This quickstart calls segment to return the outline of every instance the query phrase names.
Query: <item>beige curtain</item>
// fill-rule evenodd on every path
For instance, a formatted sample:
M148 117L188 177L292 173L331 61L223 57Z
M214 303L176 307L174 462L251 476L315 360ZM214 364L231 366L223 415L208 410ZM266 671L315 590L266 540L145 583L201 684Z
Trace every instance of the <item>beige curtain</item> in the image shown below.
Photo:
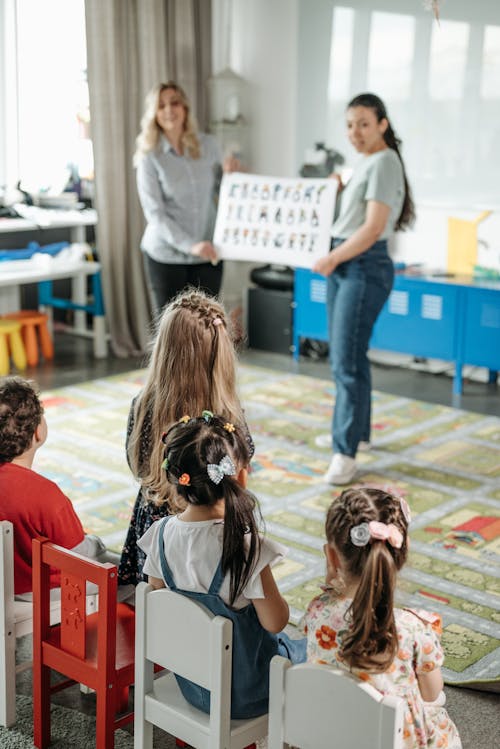
M144 351L149 336L151 313L143 271L141 253L139 247L144 221L137 195L132 158L146 94L153 85L169 78L175 79L186 89L202 129L207 125L206 83L211 73L211 0L85 0L88 71L92 136L95 164L96 208L98 213L97 248L102 268L102 278L107 320L113 353L122 357L136 355Z

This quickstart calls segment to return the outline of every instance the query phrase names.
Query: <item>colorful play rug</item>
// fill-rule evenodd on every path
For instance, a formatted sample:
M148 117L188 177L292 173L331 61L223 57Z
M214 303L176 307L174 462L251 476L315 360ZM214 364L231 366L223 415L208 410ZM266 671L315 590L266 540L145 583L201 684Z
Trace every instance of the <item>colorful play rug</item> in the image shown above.
M383 487L406 497L413 511L411 560L400 576L399 604L440 612L444 622L445 674L446 682L500 691L500 419L376 392L374 396L372 452L360 454L358 483ZM324 574L323 527L325 511L338 490L321 482L329 460L329 451L315 447L314 436L328 431L335 388L329 381L242 365L240 372L240 392L256 447L249 487L259 496L268 534L286 544L290 550L287 560L276 569L279 585L291 605L292 621L296 623L309 600L316 595ZM36 467L59 484L73 500L86 529L101 535L109 546L120 550L137 490L123 455L128 406L142 384L143 372L137 371L43 393L50 435L47 443L38 453Z

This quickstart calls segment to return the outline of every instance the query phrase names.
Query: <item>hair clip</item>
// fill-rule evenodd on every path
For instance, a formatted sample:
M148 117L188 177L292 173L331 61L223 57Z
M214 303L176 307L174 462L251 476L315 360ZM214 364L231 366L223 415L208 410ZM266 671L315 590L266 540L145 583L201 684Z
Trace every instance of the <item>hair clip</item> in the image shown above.
M161 441L164 445L166 443L167 433L168 432L163 432L161 436Z
M169 467L169 463L168 458L165 458L162 463L161 466L162 470L163 470L167 471Z
M235 427L231 422L227 422L223 425L223 429L230 433L232 433L235 431Z
M351 541L354 546L361 547L365 546L369 543L370 539L370 532L368 523L365 522L351 528L350 533L350 537Z
M219 316L215 316L213 320L213 325L216 326L220 325L224 322L222 320Z
M202 417L207 423L213 418L213 414L211 411L207 410L203 410L202 413Z
M178 480L178 483L183 486L189 486L190 484L190 475L187 473L182 473Z
M225 475L232 476L236 474L236 468L231 458L227 454L220 460L219 464L207 464L207 472L210 479L216 484L220 483Z
M191 417L190 416L186 414L187 415L183 415L179 420L179 423L183 423L185 424L189 421Z
M350 533L350 539L354 546L361 547L365 546L369 543L370 539L377 540L388 541L393 548L400 549L403 544L403 536L400 530L392 523L386 524L376 521L365 522L351 528Z

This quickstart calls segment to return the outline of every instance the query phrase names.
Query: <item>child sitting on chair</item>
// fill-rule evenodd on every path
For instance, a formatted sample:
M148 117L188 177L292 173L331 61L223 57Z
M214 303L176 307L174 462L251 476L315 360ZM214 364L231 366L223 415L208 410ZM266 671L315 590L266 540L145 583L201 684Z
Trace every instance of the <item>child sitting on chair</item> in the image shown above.
M54 482L32 470L35 453L45 442L47 435L47 425L42 404L39 399L34 383L17 376L11 376L0 379L0 519L12 522L14 529L14 587L16 597L31 599L32 583L32 538L45 535L51 542L102 562L109 561L116 563L120 557L108 551L100 538L86 534L71 502ZM59 580L55 571L51 576L51 588L59 588Z
M410 514L407 502L376 488L350 488L334 500L327 513L325 554L327 561L326 585L323 593L310 603L301 625L308 638L307 661L332 665L349 671L371 684L382 693L402 697L406 702L404 736L404 749L447 747L451 749L460 749L461 743L457 730L444 708L445 700L441 670L443 654L439 638L440 617L421 610L393 608L397 572L405 565L408 549L408 529Z
M227 617L233 621L233 669L231 714L233 718L250 718L266 713L268 708L270 659L276 654L284 655L294 662L304 662L306 639L293 640L281 631L288 622L289 609L277 586L270 568L284 556L285 548L259 533L256 516L257 500L246 488L250 449L244 432L225 419L206 411L198 418L184 417L163 436L166 477L176 490L185 508L180 514L157 520L138 542L147 556L144 569L153 588L166 587L197 600L215 614ZM183 679L179 679L179 685L186 699L199 709L209 712L209 692Z

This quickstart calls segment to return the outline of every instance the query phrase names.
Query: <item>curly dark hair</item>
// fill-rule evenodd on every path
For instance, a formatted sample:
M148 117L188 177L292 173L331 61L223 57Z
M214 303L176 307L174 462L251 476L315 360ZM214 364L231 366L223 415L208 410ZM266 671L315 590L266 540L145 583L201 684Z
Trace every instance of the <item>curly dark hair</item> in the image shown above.
M33 381L29 381L17 376L11 376L0 379L0 463L12 462L12 460L25 452L31 445L34 433L42 419L44 409L39 399L36 385Z

